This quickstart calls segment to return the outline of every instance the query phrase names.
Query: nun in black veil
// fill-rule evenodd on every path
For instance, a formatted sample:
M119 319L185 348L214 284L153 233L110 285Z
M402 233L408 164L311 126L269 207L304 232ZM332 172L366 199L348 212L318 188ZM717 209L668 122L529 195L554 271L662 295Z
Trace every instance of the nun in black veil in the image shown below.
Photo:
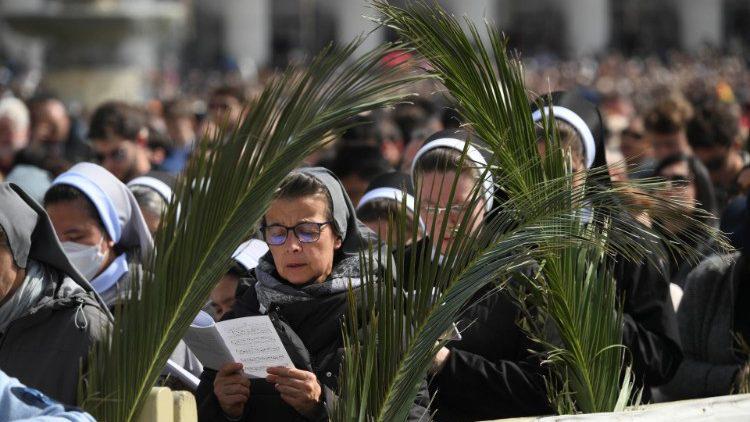
M0 369L29 386L37 389L65 404L75 405L80 370L84 369L90 346L103 336L112 319L103 303L91 286L70 263L63 250L47 215L41 206L14 184L0 182Z

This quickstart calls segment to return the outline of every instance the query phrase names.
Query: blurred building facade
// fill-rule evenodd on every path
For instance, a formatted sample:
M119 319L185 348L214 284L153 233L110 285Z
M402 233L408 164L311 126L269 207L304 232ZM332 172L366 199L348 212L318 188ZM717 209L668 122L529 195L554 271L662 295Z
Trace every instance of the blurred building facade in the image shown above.
M0 61L36 70L63 96L85 93L92 101L105 97L132 99L154 96L152 78L179 72L183 78L192 69L234 70L244 79L252 79L261 68L281 66L315 52L330 42L345 43L362 33L373 31L363 48L394 38L393 34L361 17L375 15L363 0L0 0ZM466 15L476 22L486 19L494 23L510 37L511 45L527 56L545 54L566 58L575 58L613 49L627 54L658 54L674 49L696 51L705 46L737 50L750 45L750 0L438 0L446 9L457 15ZM391 0L399 5L410 0Z

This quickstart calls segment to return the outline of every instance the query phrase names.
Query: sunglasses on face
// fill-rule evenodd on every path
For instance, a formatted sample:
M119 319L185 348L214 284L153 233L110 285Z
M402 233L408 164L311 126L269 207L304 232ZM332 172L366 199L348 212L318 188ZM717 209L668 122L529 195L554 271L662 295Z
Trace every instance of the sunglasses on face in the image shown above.
M110 152L105 153L101 153L97 152L95 155L96 160L100 163L104 163L107 159L111 159L112 161L119 162L123 161L127 156L127 152L124 147L120 147Z
M298 240L302 243L313 243L319 240L322 229L325 226L331 224L331 222L316 223L314 222L304 222L291 227L278 224L274 224L261 227L265 240L268 245L275 246L283 245L287 239L289 231L293 231Z

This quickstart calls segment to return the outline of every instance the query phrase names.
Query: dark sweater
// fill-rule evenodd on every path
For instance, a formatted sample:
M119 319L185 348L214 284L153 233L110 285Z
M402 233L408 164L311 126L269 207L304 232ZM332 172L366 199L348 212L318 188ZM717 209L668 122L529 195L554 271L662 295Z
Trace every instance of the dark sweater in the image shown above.
M750 280L750 275L746 257L736 253L728 256L713 256L703 262L690 273L678 313L678 318L685 357L674 378L661 389L668 398L673 400L706 397L729 394L737 372L744 363L735 354L734 327L734 314L736 293L741 282Z

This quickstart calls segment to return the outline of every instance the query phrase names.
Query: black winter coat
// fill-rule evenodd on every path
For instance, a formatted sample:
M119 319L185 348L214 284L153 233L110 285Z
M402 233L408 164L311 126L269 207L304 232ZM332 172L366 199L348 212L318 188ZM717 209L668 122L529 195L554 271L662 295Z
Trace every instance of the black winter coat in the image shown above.
M624 320L623 342L629 351L637 387L643 387L643 398L646 403L650 398L649 388L665 384L673 377L683 358L675 311L671 299L666 267L660 268L644 263L634 263L622 260L616 266L616 274L618 297L623 302Z
M436 421L472 421L531 415L547 414L551 412L547 400L542 367L537 355L528 351L534 346L517 323L522 314L512 299L506 292L493 290L494 285L488 285L476 294L456 324L462 332L462 340L449 343L450 354L444 368L435 376L430 384L430 389L435 395Z
M462 336L462 340L449 342L446 347L450 350L445 366L430 380L429 388L432 395L436 421L472 421L547 414L552 413L548 403L543 375L545 371L537 354L530 351L536 347L518 325L522 313L515 301L508 292L495 290L496 283L490 283L475 294L456 322ZM427 238L414 245L417 250L415 257L423 256L422 248L430 247ZM407 261L413 255L406 253ZM408 261L404 268L411 267Z
M324 298L284 305L272 304L268 312L293 362L297 368L313 372L321 384L324 400L333 398L338 388L337 384L340 364L343 356L342 322L347 310L347 293L343 292ZM283 401L274 387L263 379L251 379L250 395L241 421L304 421L309 420ZM217 372L206 368L201 376L201 382L196 393L201 421L224 421L229 420L223 413L216 397L213 392L213 381ZM253 272L250 278L244 279L238 293L237 301L231 313L227 314L224 319L229 319L261 314L255 287L256 280ZM430 400L425 387L416 400L409 420L418 420L429 421L429 415L425 415ZM328 420L325 407L321 405L314 420Z

